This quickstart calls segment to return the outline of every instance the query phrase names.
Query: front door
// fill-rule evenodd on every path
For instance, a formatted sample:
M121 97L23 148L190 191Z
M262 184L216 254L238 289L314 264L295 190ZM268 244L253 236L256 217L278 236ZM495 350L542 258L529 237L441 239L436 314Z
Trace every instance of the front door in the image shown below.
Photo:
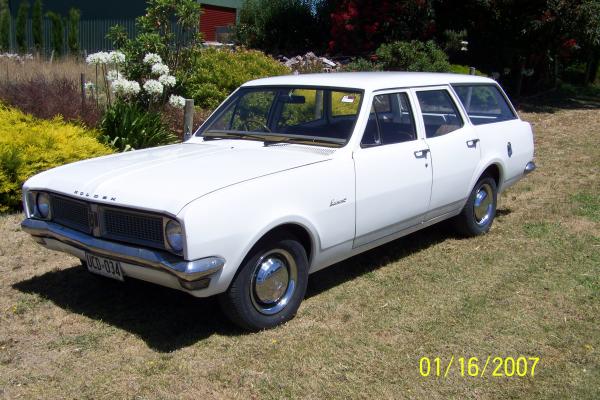
M430 150L433 176L432 193L426 220L458 212L462 207L470 193L474 173L480 160L480 147L479 140L472 126L465 122L465 118L460 112L455 99L447 87L421 89L415 91L419 105L426 136L426 141Z
M359 247L421 223L428 208L431 193L432 171L428 146L423 139L419 137L409 94L403 90L390 93L385 93L374 96L369 119L361 143L361 148L354 153L354 159L356 175L356 231L354 247Z

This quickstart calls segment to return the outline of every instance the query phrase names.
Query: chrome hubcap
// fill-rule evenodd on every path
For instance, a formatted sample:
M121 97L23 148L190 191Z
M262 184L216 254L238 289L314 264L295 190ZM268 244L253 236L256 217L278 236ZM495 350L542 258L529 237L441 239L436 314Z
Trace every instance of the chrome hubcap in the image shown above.
M291 254L287 251L282 249L275 249L266 253L259 258L254 269L250 294L251 299L254 306L258 311L264 314L271 315L281 311L289 302L295 290L297 278L297 266L295 261Z
M490 185L486 183L482 185L477 191L475 196L474 207L474 212L476 223L479 225L484 225L488 222L492 215L493 209L493 193L492 189Z

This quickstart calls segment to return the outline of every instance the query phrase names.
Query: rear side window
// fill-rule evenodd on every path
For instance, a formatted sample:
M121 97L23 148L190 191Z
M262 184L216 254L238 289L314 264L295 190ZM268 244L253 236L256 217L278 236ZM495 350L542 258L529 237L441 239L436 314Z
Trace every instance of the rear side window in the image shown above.
M478 125L516 119L516 116L508 104L506 99L495 85L452 85L458 95L471 121L474 125Z
M447 90L442 89L440 90L417 91L417 96L422 113L424 123L426 130L426 137L430 138L445 135L463 127L463 121L454 102Z

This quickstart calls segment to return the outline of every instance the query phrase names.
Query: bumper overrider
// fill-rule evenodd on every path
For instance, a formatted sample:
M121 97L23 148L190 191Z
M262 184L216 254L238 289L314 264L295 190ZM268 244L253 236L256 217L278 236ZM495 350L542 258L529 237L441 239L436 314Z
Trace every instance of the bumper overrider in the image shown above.
M125 275L169 287L191 291L206 288L210 283L210 276L221 270L225 264L225 259L217 256L188 261L167 252L113 242L93 237L55 223L31 218L26 218L21 225L23 230L33 236L36 242L50 249L65 252L84 260L86 252L120 261Z

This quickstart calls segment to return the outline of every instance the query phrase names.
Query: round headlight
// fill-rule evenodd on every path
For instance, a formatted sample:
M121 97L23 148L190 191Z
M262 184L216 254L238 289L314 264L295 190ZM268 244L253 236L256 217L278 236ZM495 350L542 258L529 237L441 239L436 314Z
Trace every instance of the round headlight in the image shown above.
M50 201L49 197L47 193L38 193L36 197L36 207L39 218L40 217L45 219L49 217L50 213Z
M178 222L173 220L169 220L166 225L165 230L167 241L172 250L179 252L183 249L183 234L181 226Z

